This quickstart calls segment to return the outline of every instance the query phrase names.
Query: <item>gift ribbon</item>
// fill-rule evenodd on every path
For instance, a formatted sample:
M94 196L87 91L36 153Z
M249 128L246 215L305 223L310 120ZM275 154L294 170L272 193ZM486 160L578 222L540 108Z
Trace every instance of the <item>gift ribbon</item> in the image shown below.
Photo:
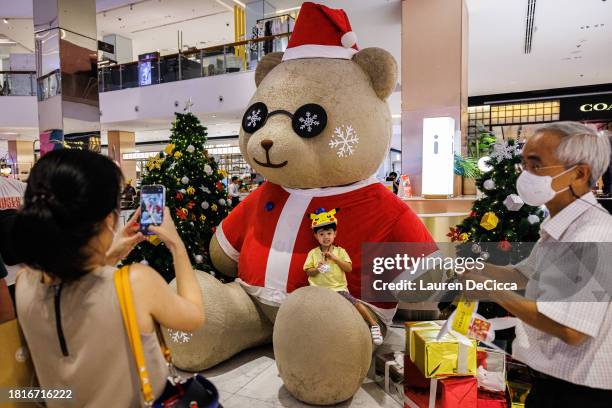
M403 376L403 361L401 361L403 358L403 353L399 352L394 352L394 360L390 360L385 362L384 375L384 386L385 392L389 394L390 390L390 368L394 366L398 367L398 371L402 371L401 372Z

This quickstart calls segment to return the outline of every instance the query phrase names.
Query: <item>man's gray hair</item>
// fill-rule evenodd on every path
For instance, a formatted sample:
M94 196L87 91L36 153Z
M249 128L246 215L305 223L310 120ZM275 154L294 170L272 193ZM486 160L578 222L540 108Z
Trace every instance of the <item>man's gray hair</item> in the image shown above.
M611 155L611 147L610 138L607 132L599 132L581 123L568 121L548 124L538 128L537 133L546 132L553 132L557 134L562 138L556 152L556 157L563 162L568 168L577 164L585 164L589 165L591 172L590 181L590 185L594 186L599 178L604 174L610 165Z

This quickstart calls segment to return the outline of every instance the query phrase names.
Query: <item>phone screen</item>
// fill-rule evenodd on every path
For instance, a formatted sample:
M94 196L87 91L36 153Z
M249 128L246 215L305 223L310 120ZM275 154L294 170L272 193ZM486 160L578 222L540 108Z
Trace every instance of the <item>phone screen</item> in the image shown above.
M140 230L143 234L148 235L154 234L148 230L150 225L161 225L163 220L163 215L165 203L165 190L164 186L158 185L146 185L141 187L141 203Z

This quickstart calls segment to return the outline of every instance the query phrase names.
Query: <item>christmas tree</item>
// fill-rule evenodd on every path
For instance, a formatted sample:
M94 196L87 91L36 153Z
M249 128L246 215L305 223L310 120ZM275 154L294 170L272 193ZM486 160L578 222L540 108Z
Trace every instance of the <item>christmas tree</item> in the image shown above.
M212 271L208 249L210 241L218 224L227 216L229 208L225 187L221 181L224 177L217 164L204 148L207 138L206 128L202 126L198 118L188 111L183 114L177 113L172 125L170 142L164 150L148 161L142 180L142 185L160 184L166 187L166 204L169 208L179 234L184 242L194 268L204 271ZM147 263L161 274L168 282L174 278L173 260L169 250L157 238L153 238L140 244L131 252L124 262L126 264L137 262Z
M489 262L500 264L515 263L529 255L532 245L539 237L539 226L544 214L540 208L526 205L518 195L516 189L516 183L519 173L517 165L521 163L520 149L513 139L506 142L495 144L489 157L481 159L482 173L476 182L478 189L483 192L483 196L475 201L470 214L462 223L451 229L448 235L452 241L463 243L461 250L462 255L468 256L466 248L473 254L477 254Z

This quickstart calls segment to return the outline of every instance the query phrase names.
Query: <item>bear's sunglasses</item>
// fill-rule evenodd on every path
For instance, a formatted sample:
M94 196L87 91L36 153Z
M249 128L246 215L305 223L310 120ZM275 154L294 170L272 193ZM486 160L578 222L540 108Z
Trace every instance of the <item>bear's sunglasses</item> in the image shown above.
M242 123L242 127L245 132L252 134L264 126L268 118L276 114L284 114L288 116L292 119L292 128L297 135L304 138L310 138L318 135L325 129L327 121L327 114L322 106L315 104L306 104L297 109L293 114L285 110L276 110L269 113L267 106L261 102L257 102L249 107L243 117Z

